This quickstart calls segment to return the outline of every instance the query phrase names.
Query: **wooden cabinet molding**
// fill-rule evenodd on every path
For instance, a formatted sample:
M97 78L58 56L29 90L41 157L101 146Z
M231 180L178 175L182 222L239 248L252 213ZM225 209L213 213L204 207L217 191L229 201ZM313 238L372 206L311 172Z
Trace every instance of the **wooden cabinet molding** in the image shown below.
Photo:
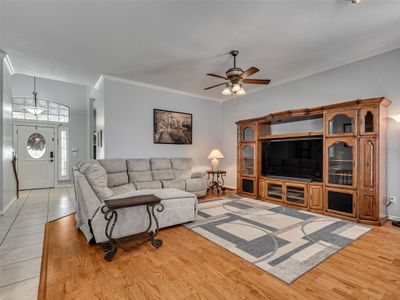
M378 146L376 138L372 137L361 137L359 145L360 151L360 159L359 166L360 170L359 183L359 187L360 191L359 196L359 218L367 220L378 220L378 193L377 189L379 180L378 165L377 156L378 158Z
M322 210L324 201L323 200L323 185L321 184L315 184L311 183L309 186L308 198L309 202L309 208L311 209Z

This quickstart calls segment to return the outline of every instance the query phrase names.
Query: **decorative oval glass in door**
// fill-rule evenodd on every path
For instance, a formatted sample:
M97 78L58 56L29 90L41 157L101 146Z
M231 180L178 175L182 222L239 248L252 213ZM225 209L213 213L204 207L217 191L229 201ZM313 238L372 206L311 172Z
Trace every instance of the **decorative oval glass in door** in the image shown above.
M37 159L41 158L44 154L46 150L46 142L43 136L39 133L34 133L29 136L29 137L27 141L27 151L30 156L35 159Z
M242 174L247 175L254 175L254 149L252 146L248 145L247 145L242 148Z
M353 185L353 147L344 142L336 142L328 148L328 182L332 184L345 185L349 186Z

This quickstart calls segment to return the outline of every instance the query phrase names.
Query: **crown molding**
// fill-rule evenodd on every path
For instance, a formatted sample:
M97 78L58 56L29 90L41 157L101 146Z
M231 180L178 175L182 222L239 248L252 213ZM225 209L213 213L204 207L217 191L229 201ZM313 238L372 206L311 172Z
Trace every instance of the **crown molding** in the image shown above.
M161 86L139 82L127 79L123 79L121 78L103 74L101 77L103 77L103 81L106 80L128 84L141 87L157 90L173 93L186 96L212 101L215 101L221 103L225 100L223 100L219 99L205 96L187 92L181 90L173 89Z

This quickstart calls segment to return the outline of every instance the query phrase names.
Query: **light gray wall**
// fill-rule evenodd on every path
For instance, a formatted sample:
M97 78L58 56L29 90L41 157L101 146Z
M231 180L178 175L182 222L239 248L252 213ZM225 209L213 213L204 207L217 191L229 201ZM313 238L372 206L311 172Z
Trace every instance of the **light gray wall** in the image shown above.
M105 130L104 134L105 144L105 158L139 158L162 157L193 157L197 169L204 170L209 169L208 153L214 148L218 148L220 144L220 132L221 104L216 101L206 100L178 94L162 90L158 90L106 79L104 83L105 113ZM153 108L184 112L193 114L193 145L169 145L153 143Z
M88 159L89 145L88 112L88 92L86 86L73 84L69 83L41 78L36 78L36 84L39 98L59 103L70 107L71 118L69 126L70 142L70 149L69 153L70 163L71 167L79 161ZM12 87L12 93L14 97L32 97L33 85L33 77L25 75L17 74L13 76ZM79 150L76 157L72 156L71 148L77 147ZM59 182L59 184L65 184L69 182Z
M2 57L1 62L2 69L1 72L1 85L0 92L1 90L2 103L0 111L1 113L0 137L1 141L0 147L1 151L0 176L0 194L1 198L0 205L0 213L4 213L16 196L16 182L12 166L13 148L12 137L13 139L12 122L11 91L11 87L12 77L7 68Z
M400 49L393 51L351 64L275 87L269 88L262 92L251 94L238 100L236 104L232 101L224 102L222 106L222 132L221 137L222 151L225 155L222 166L228 171L227 178L227 185L236 186L236 127L235 122L242 119L250 118L290 109L312 107L354 99L358 99L384 96L394 101L389 109L389 115L400 114ZM389 118L388 123L388 195L393 195L397 197L397 204L389 206L389 215L400 217L400 186L399 182L400 174L400 125Z

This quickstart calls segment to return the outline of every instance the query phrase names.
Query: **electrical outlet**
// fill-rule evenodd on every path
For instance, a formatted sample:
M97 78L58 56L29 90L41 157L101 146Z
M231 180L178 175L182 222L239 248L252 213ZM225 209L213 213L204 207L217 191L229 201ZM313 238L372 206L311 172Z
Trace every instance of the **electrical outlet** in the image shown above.
M394 196L390 196L389 199L389 201L393 203L394 205L397 201L397 198Z

